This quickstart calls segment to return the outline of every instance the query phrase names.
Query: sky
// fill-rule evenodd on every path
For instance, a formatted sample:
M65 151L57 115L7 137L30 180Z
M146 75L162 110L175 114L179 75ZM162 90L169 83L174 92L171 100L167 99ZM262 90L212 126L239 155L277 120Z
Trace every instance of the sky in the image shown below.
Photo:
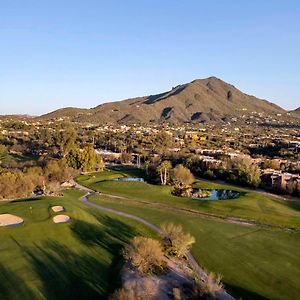
M86 0L77 1L37 0L0 0L0 114L27 114L38 115L63 107L93 107L105 102L158 93L168 90L177 85L201 78L215 76L234 85L242 91L260 98L267 99L287 109L293 109L300 106L300 0L253 0L249 1L237 0L135 0L118 1Z

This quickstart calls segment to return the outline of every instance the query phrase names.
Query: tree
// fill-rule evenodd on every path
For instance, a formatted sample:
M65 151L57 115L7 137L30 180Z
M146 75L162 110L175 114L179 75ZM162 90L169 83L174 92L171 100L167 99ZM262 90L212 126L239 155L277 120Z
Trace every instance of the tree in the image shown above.
M190 170L187 168L180 164L179 165L175 165L177 166L172 170L172 180L175 184L182 186L190 186L194 181L194 177Z
M191 235L188 233L184 233L181 225L177 225L172 223L166 223L168 224L163 224L161 227L163 239L163 244L167 253L170 255L178 256L179 257L185 257L190 248L193 243L195 243L195 238Z
M0 156L3 156L7 154L8 152L8 151L5 145L0 144Z
M61 157L65 157L73 147L77 137L77 135L73 127L69 124L61 124L62 128L57 128L53 135L53 142L54 140L56 146L59 148Z
M77 146L73 146L69 152L66 156L65 159L67 164L71 167L78 170L79 169L80 169L82 165L81 160L81 155L80 150Z
M70 167L69 168L63 160L51 160L49 161L48 161L44 171L47 181L54 182L62 183L66 181L68 181L74 177L76 173L75 170Z
M166 160L165 159L157 168L157 170L160 174L160 178L162 186L167 184L168 177L169 175L169 171L172 167L171 162Z
M0 197L5 199L6 198L15 198L26 197L32 194L34 187L34 186L30 178L31 177L26 176L23 172L17 171L19 172L5 172L0 174Z
M122 152L121 157L121 159L120 157L122 163L127 164L131 163L132 159L132 155L131 154L126 152Z
M156 152L161 153L165 152L166 150L172 146L173 140L172 135L164 131L161 131L155 135L153 141L152 139L151 144L156 151Z
M42 168L37 166L33 166L33 167L28 168L26 174L27 172L27 175L31 180L34 186L34 192L44 192L45 190L45 184L46 178L45 180L44 172Z
M165 266L165 261L164 256L161 245L159 241L149 238L138 236L139 237L134 237L132 241L129 245L125 246L123 253L124 257L131 265L133 267L137 270L143 274L155 274L161 272Z
M257 165L253 163L251 157L247 156L243 157L239 157L232 160L232 171L235 178L242 183L243 183L257 187L260 184L261 180L261 173L260 169Z
M82 171L87 172L94 170L99 160L94 148L93 147L92 145L88 145L84 147L81 153L80 159L81 163L81 167Z

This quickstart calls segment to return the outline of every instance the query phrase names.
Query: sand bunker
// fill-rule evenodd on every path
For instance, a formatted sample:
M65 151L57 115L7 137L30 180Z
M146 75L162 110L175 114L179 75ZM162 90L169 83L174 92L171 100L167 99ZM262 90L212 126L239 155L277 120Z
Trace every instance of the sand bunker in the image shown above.
M58 224L61 223L67 223L71 221L69 220L71 220L69 216L65 215L58 215L53 217L53 222Z
M14 226L21 225L24 221L23 219L17 216L10 214L0 214L0 226Z
M64 207L62 206L53 206L52 209L55 213L64 211Z

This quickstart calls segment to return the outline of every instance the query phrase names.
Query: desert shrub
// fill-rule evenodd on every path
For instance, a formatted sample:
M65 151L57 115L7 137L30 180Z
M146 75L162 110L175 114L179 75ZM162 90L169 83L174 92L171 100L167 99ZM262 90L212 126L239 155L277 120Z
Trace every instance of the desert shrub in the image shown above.
M190 298L193 299L197 299L201 298L206 299L217 299L217 293L222 290L223 286L221 282L221 278L222 278L220 274L216 274L210 271L207 275L206 279L202 280L197 280L193 286L190 292Z
M163 243L165 250L168 255L171 255L179 257L184 257L187 253L191 246L195 241L194 237L188 233L184 233L181 225L177 225L172 223L168 223L161 226L163 238Z
M146 277L141 280L132 280L124 284L124 286L120 289L115 292L110 298L110 300L154 300L158 299L158 286L155 281L151 280L151 278L146 278Z
M216 293L220 291L223 287L222 283L221 282L222 277L220 274L216 274L211 272L207 274L207 278L205 280L202 284L202 289L205 295L214 296L216 296Z
M135 237L130 244L125 247L123 253L125 259L130 263L132 267L136 269L143 274L149 274L158 273L162 272L165 266L165 261L164 256L160 242L156 240L150 238L140 237Z
M181 295L181 291L180 289L175 287L175 288L172 289L172 298L175 300L180 300L182 299Z

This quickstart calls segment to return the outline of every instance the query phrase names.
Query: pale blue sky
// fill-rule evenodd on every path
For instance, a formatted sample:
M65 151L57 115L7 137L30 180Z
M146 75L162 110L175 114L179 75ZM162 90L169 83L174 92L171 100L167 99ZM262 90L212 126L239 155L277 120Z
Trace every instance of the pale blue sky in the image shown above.
M173 86L199 78L204 78L213 75L233 84L243 91L272 101L287 109L300 107L300 0L257 0L245 1L241 0L185 1L170 0L84 1L0 0L0 114L19 113L40 114L65 106L92 107L104 102L157 93L167 90Z

